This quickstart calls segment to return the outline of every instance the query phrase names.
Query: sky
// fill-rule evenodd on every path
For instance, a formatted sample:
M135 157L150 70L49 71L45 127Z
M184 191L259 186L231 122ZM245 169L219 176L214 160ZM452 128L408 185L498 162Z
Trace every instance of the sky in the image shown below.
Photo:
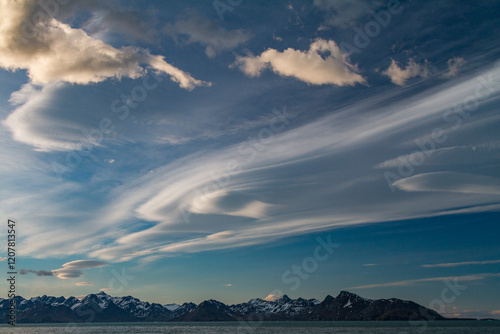
M494 1L386 1L350 0L256 1L87 1L77 0L17 1L1 0L0 45L0 215L4 222L0 244L7 244L7 219L16 221L17 293L26 298L39 295L78 296L104 291L115 296L132 295L142 300L164 304L215 299L233 305L256 297L272 300L282 296L324 299L345 289L367 298L399 298L414 301L450 317L500 317L500 224L500 52L499 3ZM2 298L7 296L7 283L2 283Z

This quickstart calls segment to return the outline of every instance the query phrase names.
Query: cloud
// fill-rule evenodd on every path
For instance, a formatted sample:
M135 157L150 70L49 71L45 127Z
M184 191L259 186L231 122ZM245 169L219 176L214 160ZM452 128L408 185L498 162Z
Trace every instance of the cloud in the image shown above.
M89 84L103 81L109 78L115 78L119 79L123 77L136 78L143 76L147 71L141 64L148 66L155 70L169 74L172 80L178 83L181 88L192 89L197 86L208 85L208 83L195 79L188 74L165 62L162 56L151 55L147 50L129 46L118 49L90 36L83 30L74 28L53 18L47 21L39 20L36 24L32 23L34 15L39 14L35 1L15 1L1 0L0 9L4 16L0 24L0 67L9 70L26 69L31 82L35 84L45 84L59 81L77 84Z
M363 266L368 267L372 266L376 266L379 264L363 264Z
M54 270L52 270L53 275L61 279L80 278L83 274L83 269L87 269L107 266L108 264L106 262L90 260L78 260L74 261L68 262L62 265L62 268Z
M344 28L349 27L355 24L356 20L369 14L372 8L369 2L364 0L314 0L314 5L326 12L325 19L325 24Z
M393 83L397 85L404 86L407 80L419 76L425 78L429 77L429 70L427 61L422 65L418 64L412 59L409 60L407 65L405 68L401 68L397 62L392 58L391 64L388 69L382 72L382 73L390 78Z
M212 58L218 53L236 48L239 45L244 43L250 39L252 35L250 33L240 29L229 31L221 27L218 21L210 21L205 17L195 12L189 19L175 21L175 24L170 24L164 27L163 32L168 34L176 38L180 35L187 35L189 37L186 43L199 43L206 46L205 52L208 57Z
M113 262L142 258L180 256L185 254L269 243L286 237L364 224L443 215L458 212L465 213L498 210L499 196L490 194L467 194L444 192L391 192L381 170L372 168L381 161L415 151L414 139L430 134L437 127L443 127L443 113L467 96L472 95L478 86L478 75L459 82L449 81L424 91L412 98L385 92L338 109L320 118L303 123L298 118L288 118L288 124L268 142L235 141L223 147L204 149L167 163L157 161L153 173L149 174L150 162L140 175L132 174L120 179L121 183L102 195L91 182L71 183L58 186L44 174L30 174L30 183L35 182L37 189L48 189L41 193L28 190L29 196L19 190L21 185L10 177L3 177L12 190L3 204L13 216L37 215L37 222L25 226L24 255L39 258L85 254L93 258ZM494 136L499 120L497 110L480 107L476 113L446 143L458 147L457 138L473 145L477 135L469 138L468 133L482 133L481 142L488 141L488 135ZM264 215L257 218L230 215L253 201L270 204ZM210 208L218 209L217 213L197 213L190 210L193 203L200 204L205 194L217 194L216 190L225 195L207 199ZM429 172L457 169L451 162L462 155L459 150L445 161L422 171ZM492 86L500 82L500 68L480 74L487 79L492 75ZM472 166L468 170L491 166L491 158ZM499 92L490 94L488 105L498 103ZM243 134L256 137L261 129L257 128ZM30 166L41 170L40 163L33 159ZM80 194L89 190L93 195L89 200ZM112 154L117 161L124 161L124 156ZM483 131L485 123L492 127L492 131ZM13 174L25 178L25 170ZM315 106L306 105L310 111L316 112ZM357 157L356 163L352 163L352 155ZM13 150L16 158L19 150ZM223 231L234 232L219 235Z
M500 194L500 179L487 176L463 173L445 171L443 172L437 172L420 174L401 179L393 183L395 187L401 190L411 192L433 192L452 192L470 194L491 194L496 195Z
M384 178L383 171L372 168L384 159L413 151L415 146L402 146L430 133L438 126L443 126L442 114L465 96L473 94L478 85L477 77L461 82L434 87L411 99L400 99L389 106L381 102L380 96L341 109L320 119L275 134L271 143L262 144L235 143L222 149L202 151L155 169L155 173L145 175L111 193L113 200L103 211L99 218L111 226L127 224L132 217L154 223L151 227L140 231L128 229L112 243L92 252L90 256L109 261L124 261L139 257L155 255L164 256L248 246L270 242L284 237L367 223L386 222L419 217L433 217L457 212L457 208L466 213L498 209L498 194L471 193L466 195L439 191L425 192L392 193ZM238 207L245 207L254 201L269 204L263 216L233 216ZM498 125L498 115L492 110L486 109L481 113L482 121ZM500 68L491 72L494 83L500 78ZM434 166L435 171L451 167L447 164ZM480 124L472 122L468 131L475 131ZM353 154L360 158L355 165L349 158ZM463 125L457 135L462 136L467 127ZM173 231L183 234L182 238L174 237ZM336 161L336 169L331 169L330 161ZM497 92L490 101L498 101L499 96ZM449 144L454 145L454 140L450 137ZM232 231L220 235L221 231ZM326 199L337 198L334 202Z
M20 269L19 272L20 275L25 275L29 273L32 273L37 275L38 276L54 276L53 272L52 271L40 270L33 270L27 269L29 270L24 269Z
M283 295L277 294L270 294L264 298L264 300L273 302L277 300L278 300L283 297Z
M296 78L309 84L318 85L331 84L339 86L352 86L358 83L366 84L366 80L360 75L356 73L358 70L357 66L350 64L335 42L331 40L316 39L310 46L308 51L302 51L289 48L281 52L271 48L265 51L259 56L238 56L232 67L236 66L247 75L253 77L259 76L264 69L270 67L277 75L292 77Z
M241 193L224 191L216 191L211 193L205 194L194 198L192 202L189 206L189 211L200 214L223 214L235 216L239 216L253 218L261 218L265 216L267 211L272 205L254 199Z
M0 257L0 262L2 262L8 259L6 258L8 257Z
M449 78L457 76L459 73L459 71L464 65L466 63L464 58L460 57L456 57L448 60L447 64L448 66L448 70L445 74L444 72L444 77Z
M490 314L495 315L500 315L500 310L494 310L490 312Z
M232 284L226 284L223 286L228 287L232 287Z
M77 143L82 140L82 134L73 127L68 124L68 120L58 112L61 108L55 108L54 102L64 90L62 84L55 83L45 85L41 87L30 84L25 84L19 91L12 94L10 101L15 104L21 104L2 123L7 129L11 131L13 139L19 142L30 145L41 151L62 150L74 150ZM70 113L65 112L67 118ZM55 109L57 112L50 112ZM57 131L53 130L56 126Z
M120 34L125 38L145 41L150 43L155 41L158 37L158 33L153 27L151 23L155 21L153 17L143 17L139 12L129 9L119 7L116 3L109 1L73 0L62 9L63 17L67 17L79 10L89 12L91 16L82 26L90 35L100 39L105 38L113 34Z
M206 237L209 240L215 240L228 238L235 234L233 231L222 231L224 232L220 232L212 234Z
M78 282L74 284L77 286L94 286L94 282Z
M463 276L435 277L422 279L408 280L378 284L374 284L352 287L347 288L350 289L363 289L384 287L403 286L413 286L421 283L425 283L439 281L451 281L460 282L477 281L493 277L500 277L500 273L484 273L480 274L476 274Z
M495 264L500 263L500 260L489 260L485 261L470 261L462 262L450 263L430 264L423 265L421 266L427 268L444 267L455 267L459 266L476 265L480 265Z
M92 260L75 260L77 261L73 261L63 264L63 267L68 268L88 269L90 268L103 267L109 265L105 262Z

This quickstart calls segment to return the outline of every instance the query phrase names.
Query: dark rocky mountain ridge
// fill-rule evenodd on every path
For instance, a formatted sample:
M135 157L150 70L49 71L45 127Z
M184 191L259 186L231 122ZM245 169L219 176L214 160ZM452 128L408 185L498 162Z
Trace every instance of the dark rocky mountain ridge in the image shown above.
M258 298L253 299L246 303L227 305L215 300L207 300L198 305L191 303L162 305L155 303L144 302L131 296L119 297L114 297L102 292L95 294L89 294L80 300L74 297L65 298L44 296L25 299L19 296L15 297L17 313L17 323L55 323L78 322L121 322L212 321L257 321L266 320L270 321L285 320L317 321L394 320L446 320L441 315L434 311L410 301L406 301L394 298L373 300L363 298L353 293L343 291L335 298L329 295L321 302L315 299L291 299L285 295L276 301L269 301ZM8 313L9 299L0 299L0 312L5 319Z

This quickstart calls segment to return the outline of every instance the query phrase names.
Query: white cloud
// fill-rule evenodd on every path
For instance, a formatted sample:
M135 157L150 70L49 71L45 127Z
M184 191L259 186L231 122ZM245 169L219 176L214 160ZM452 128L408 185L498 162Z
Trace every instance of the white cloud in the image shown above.
M410 192L405 196L394 196L383 178L383 171L374 171L369 162L379 158L372 152L384 146L385 155L393 150L400 152L399 144L402 138L409 142L433 131L436 123L442 126L442 114L459 99L473 92L477 86L476 78L461 83L433 89L411 100L402 100L395 104L374 109L370 99L318 120L275 135L272 143L255 152L255 159L243 153L251 147L237 144L222 150L204 152L181 159L174 164L155 169L154 176L146 175L116 192L116 199L100 218L113 225L132 216L155 223L154 227L138 232L132 231L111 244L92 252L90 256L111 261L121 261L145 255L188 253L245 246L269 242L283 237L350 225L448 214L457 207L467 207L466 212L482 209L500 197L495 193L447 193L437 191L429 193ZM244 207L254 201L271 204L266 210L264 216L233 216L238 207ZM337 161L335 172L332 171L319 160L326 155ZM361 159L354 166L343 158L346 151L357 156ZM181 241L171 237L173 231L188 233ZM236 160L238 167L228 174L226 167ZM310 170L322 177L323 183L308 175ZM492 111L482 116L492 120L497 116ZM334 204L323 200L333 196L337 198ZM368 194L364 201L359 200L359 192ZM293 191L296 184L300 185L300 192ZM493 77L498 79L500 71L496 70ZM342 187L336 186L354 180ZM297 171L291 166L300 166ZM320 206L327 209L316 210Z
M93 282L78 282L74 284L77 286L94 286L95 283Z
M180 20L171 25L171 24L164 27L163 31L166 33L171 35L175 38L179 35L188 35L189 37L186 43L199 43L206 46L205 54L209 57L213 57L220 52L233 49L249 40L252 36L250 33L240 29L231 31L226 30L220 26L219 21L211 21L201 15L196 13L186 20Z
M63 267L68 268L88 269L90 268L103 267L109 265L105 262L92 260L75 260L77 261L73 261L63 264Z
M470 193L424 192L392 193L383 178L383 171L373 168L379 161L414 151L415 145L403 145L432 132L434 128L443 126L442 114L465 96L472 95L479 84L476 76L458 83L452 81L426 91L411 99L400 98L395 104L393 93L369 98L305 124L295 124L291 118L289 127L274 136L272 142L254 150L251 144L243 142L211 150L203 150L164 165L155 166L154 173L130 176L104 196L94 191L96 197L89 207L79 193L94 189L91 184L66 184L58 186L44 174L30 174L30 183L37 182L36 186L45 192L29 192L29 196L19 191L20 184L4 176L8 186L13 182L8 198L2 199L2 207L9 208L8 214L24 220L22 249L25 255L40 258L74 254L87 254L93 258L114 262L140 258L154 259L188 253L232 248L267 243L286 237L354 225L455 213L458 207L463 213L485 210L498 210L499 195ZM486 108L477 113L481 122L470 119L456 132L456 136L469 143L466 130L474 132L482 128L483 121L495 127L499 123L498 112ZM219 209L218 214L190 212L190 204L206 192L208 195L220 189L225 195L211 202L212 208ZM230 214L253 201L270 204L262 217L235 216ZM500 70L496 69L482 74L487 79L491 73L494 86L500 81ZM226 167L236 160L238 167L228 174ZM497 102L500 94L492 93L488 101ZM457 140L450 136L448 145L458 145ZM431 167L435 170L445 170L442 164ZM146 221L147 226L137 226L138 221ZM183 214L189 216L190 224L183 219ZM351 163L353 154L357 157L356 164ZM28 223L34 215L37 223ZM487 132L481 140L488 141ZM98 250L91 247L100 243ZM94 209L83 211L82 207ZM31 165L37 167L35 160Z
M265 51L259 56L238 56L235 63L231 66L237 66L246 74L252 77L259 76L264 69L269 67L277 74L283 76L294 77L309 84L319 85L330 84L341 86L354 85L357 83L366 83L366 80L360 75L354 72L358 71L357 66L350 64L335 42L331 40L316 39L310 46L308 51L302 51L289 48L281 52L271 48Z
M40 21L28 31L26 22L32 22L36 7L36 1L17 1L1 0L0 9L4 17L0 23L0 67L9 70L26 69L33 84L46 84L52 82L60 81L78 84L86 84L100 82L110 78L120 78L124 77L137 78L144 75L147 70L140 64L145 64L156 70L167 73L181 88L189 89L208 84L199 80L165 62L161 56L150 55L148 51L133 47L124 47L117 49L112 46L90 36L84 31L80 29L75 29L53 18L48 22Z
M419 76L425 78L429 76L429 70L427 61L422 65L418 64L412 59L409 60L407 65L405 68L401 68L397 62L393 58L391 64L391 65L382 73L390 78L393 83L397 85L404 86L407 80Z
M438 281L441 282L446 280L451 281L465 282L474 281L479 281L487 278L496 277L500 277L500 274L496 273L482 273L480 274L476 274L461 276L437 277L420 279L399 281L386 283L365 285L362 286L350 287L347 289L363 289L384 287L405 286L412 286L423 283L434 282Z
M206 237L208 240L212 240L223 239L228 238L234 235L236 233L232 231L222 231L224 232L220 232L212 234Z
M395 182L394 181L394 186L401 190L412 192L452 192L468 194L485 194L500 195L500 179L487 176L463 173L445 171L443 172L437 172L420 174L401 179Z
M422 267L428 268L443 267L447 268L452 267L462 266L475 265L480 265L495 264L500 263L500 260L487 260L485 261L469 261L452 263L448 263L430 264L422 265Z
M83 269L87 269L107 266L108 264L106 262L90 260L77 260L75 261L68 262L62 265L62 268L54 270L52 270L53 275L61 279L65 279L78 278L83 275Z

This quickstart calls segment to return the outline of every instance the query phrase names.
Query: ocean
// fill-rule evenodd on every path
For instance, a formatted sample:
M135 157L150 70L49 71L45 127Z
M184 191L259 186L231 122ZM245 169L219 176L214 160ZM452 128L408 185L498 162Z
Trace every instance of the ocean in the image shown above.
M459 334L500 333L500 321L437 321L428 323L420 322L411 323L407 322L287 322L239 323L223 322L201 323L94 323L73 325L61 324L19 324L15 327L4 325L0 327L0 333L12 333L35 334L49 333L54 334L124 334L128 333L141 334L157 333L184 334L198 333L203 334L227 334L231 333L242 334L324 334L328 333L351 334L357 333L372 334Z

